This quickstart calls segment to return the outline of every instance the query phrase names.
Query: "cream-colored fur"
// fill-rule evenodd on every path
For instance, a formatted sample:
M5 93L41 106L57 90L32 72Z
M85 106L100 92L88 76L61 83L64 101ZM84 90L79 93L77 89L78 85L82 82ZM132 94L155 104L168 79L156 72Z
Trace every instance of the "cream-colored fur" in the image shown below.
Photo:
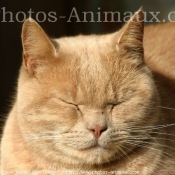
M119 31L114 34L67 37L53 40L49 39L42 29L33 19L27 19L23 26L22 36L23 48L23 64L21 68L18 82L17 95L15 103L12 110L9 115L4 130L1 148L1 174L4 175L11 171L13 175L23 172L35 170L42 174L50 171L58 175L66 174L66 170L77 171L81 174L86 170L88 175L94 171L109 174L113 171L125 171L125 175L137 170L139 175L172 175L175 170L175 146L174 127L173 129L175 115L174 111L175 107L175 77L174 56L175 50L173 37L175 39L174 24L167 24L148 27L145 29L144 42L144 55L143 50L143 14L140 9L125 26Z

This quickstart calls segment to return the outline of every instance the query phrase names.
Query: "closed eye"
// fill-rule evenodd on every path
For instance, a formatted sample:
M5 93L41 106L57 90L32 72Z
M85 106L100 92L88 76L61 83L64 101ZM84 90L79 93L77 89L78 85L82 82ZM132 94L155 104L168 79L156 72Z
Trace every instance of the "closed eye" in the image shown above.
M66 101L60 98L59 98L61 101L67 104L69 104L77 108L78 112L80 110L78 105L71 102Z
M64 102L71 105L77 108L78 112L80 110L78 105L70 102Z
M125 102L123 101L116 103L108 103L110 104L107 104L111 106L111 110L115 109L113 108L117 106L118 106L123 103Z
M76 106L77 110L80 111L80 109L78 105L74 104L72 105Z

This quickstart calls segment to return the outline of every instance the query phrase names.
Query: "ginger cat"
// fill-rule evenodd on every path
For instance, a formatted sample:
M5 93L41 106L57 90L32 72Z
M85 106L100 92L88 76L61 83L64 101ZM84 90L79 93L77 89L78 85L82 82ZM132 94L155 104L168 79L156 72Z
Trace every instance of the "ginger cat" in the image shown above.
M57 175L74 174L118 174L161 175L175 175L175 69L174 48L175 36L175 24L166 24L146 27L143 41L144 22L141 8L120 31L111 34L69 37L65 37L57 39L50 39L36 22L31 19L26 20L23 26L22 32L23 54L23 64L20 71L16 99L12 110L9 115L4 129L1 146L1 175L10 173L14 175L20 174L53 174Z

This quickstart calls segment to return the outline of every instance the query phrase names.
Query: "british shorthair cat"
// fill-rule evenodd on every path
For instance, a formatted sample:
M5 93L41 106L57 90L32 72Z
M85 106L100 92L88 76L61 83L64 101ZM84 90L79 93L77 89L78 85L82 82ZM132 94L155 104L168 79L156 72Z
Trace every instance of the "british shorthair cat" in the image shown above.
M175 69L174 55L175 51L175 24L165 24L147 27L144 33L144 17L141 8L120 30L112 34L100 35L81 35L73 37L65 37L57 39L50 39L36 22L32 19L27 19L23 25L22 33L23 55L23 62L19 75L16 100L5 124L1 145L1 175L10 173L14 175L21 174L53 174L57 175L74 174L117 174L162 175L173 175L175 171Z

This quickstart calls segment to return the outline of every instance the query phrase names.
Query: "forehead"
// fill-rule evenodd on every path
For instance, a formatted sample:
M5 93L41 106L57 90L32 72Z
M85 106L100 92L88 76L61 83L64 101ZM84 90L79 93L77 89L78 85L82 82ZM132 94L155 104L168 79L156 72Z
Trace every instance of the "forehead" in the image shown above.
M58 60L61 59L64 63L61 67L59 61L51 72L54 72L56 79L52 81L54 87L58 87L58 93L68 99L68 100L77 101L77 103L95 103L100 105L106 101L110 102L116 100L116 91L120 91L121 86L118 85L121 84L121 76L123 69L122 65L117 55L117 51L111 44L109 36L95 37L96 36L88 37L80 36L77 38L65 38L57 40L59 44L58 55ZM127 70L125 65L125 75L128 70Z
M84 63L82 65L81 61L79 64L73 64L65 63L66 65L60 69L59 70L59 65L54 72L53 70L52 70L55 75L56 73L55 80L51 80L53 85L52 86L63 99L67 99L67 101L71 101L76 102L79 104L83 104L88 103L88 104L95 103L101 105L101 102L102 104L104 100L109 100L107 101L114 99L114 96L113 83L111 80L111 76L110 74L101 63L96 63L92 64Z
M58 42L59 46L58 52L59 56L58 55L58 60L61 59L67 65L64 67L68 67L71 71L72 72L76 72L77 70L83 79L84 77L84 81L90 79L96 81L96 79L101 79L101 81L110 75L109 74L109 73L112 69L113 62L117 60L117 53L116 49L113 45L111 39L111 35L101 35L83 36L79 35L81 36L67 38L63 38L56 40Z

